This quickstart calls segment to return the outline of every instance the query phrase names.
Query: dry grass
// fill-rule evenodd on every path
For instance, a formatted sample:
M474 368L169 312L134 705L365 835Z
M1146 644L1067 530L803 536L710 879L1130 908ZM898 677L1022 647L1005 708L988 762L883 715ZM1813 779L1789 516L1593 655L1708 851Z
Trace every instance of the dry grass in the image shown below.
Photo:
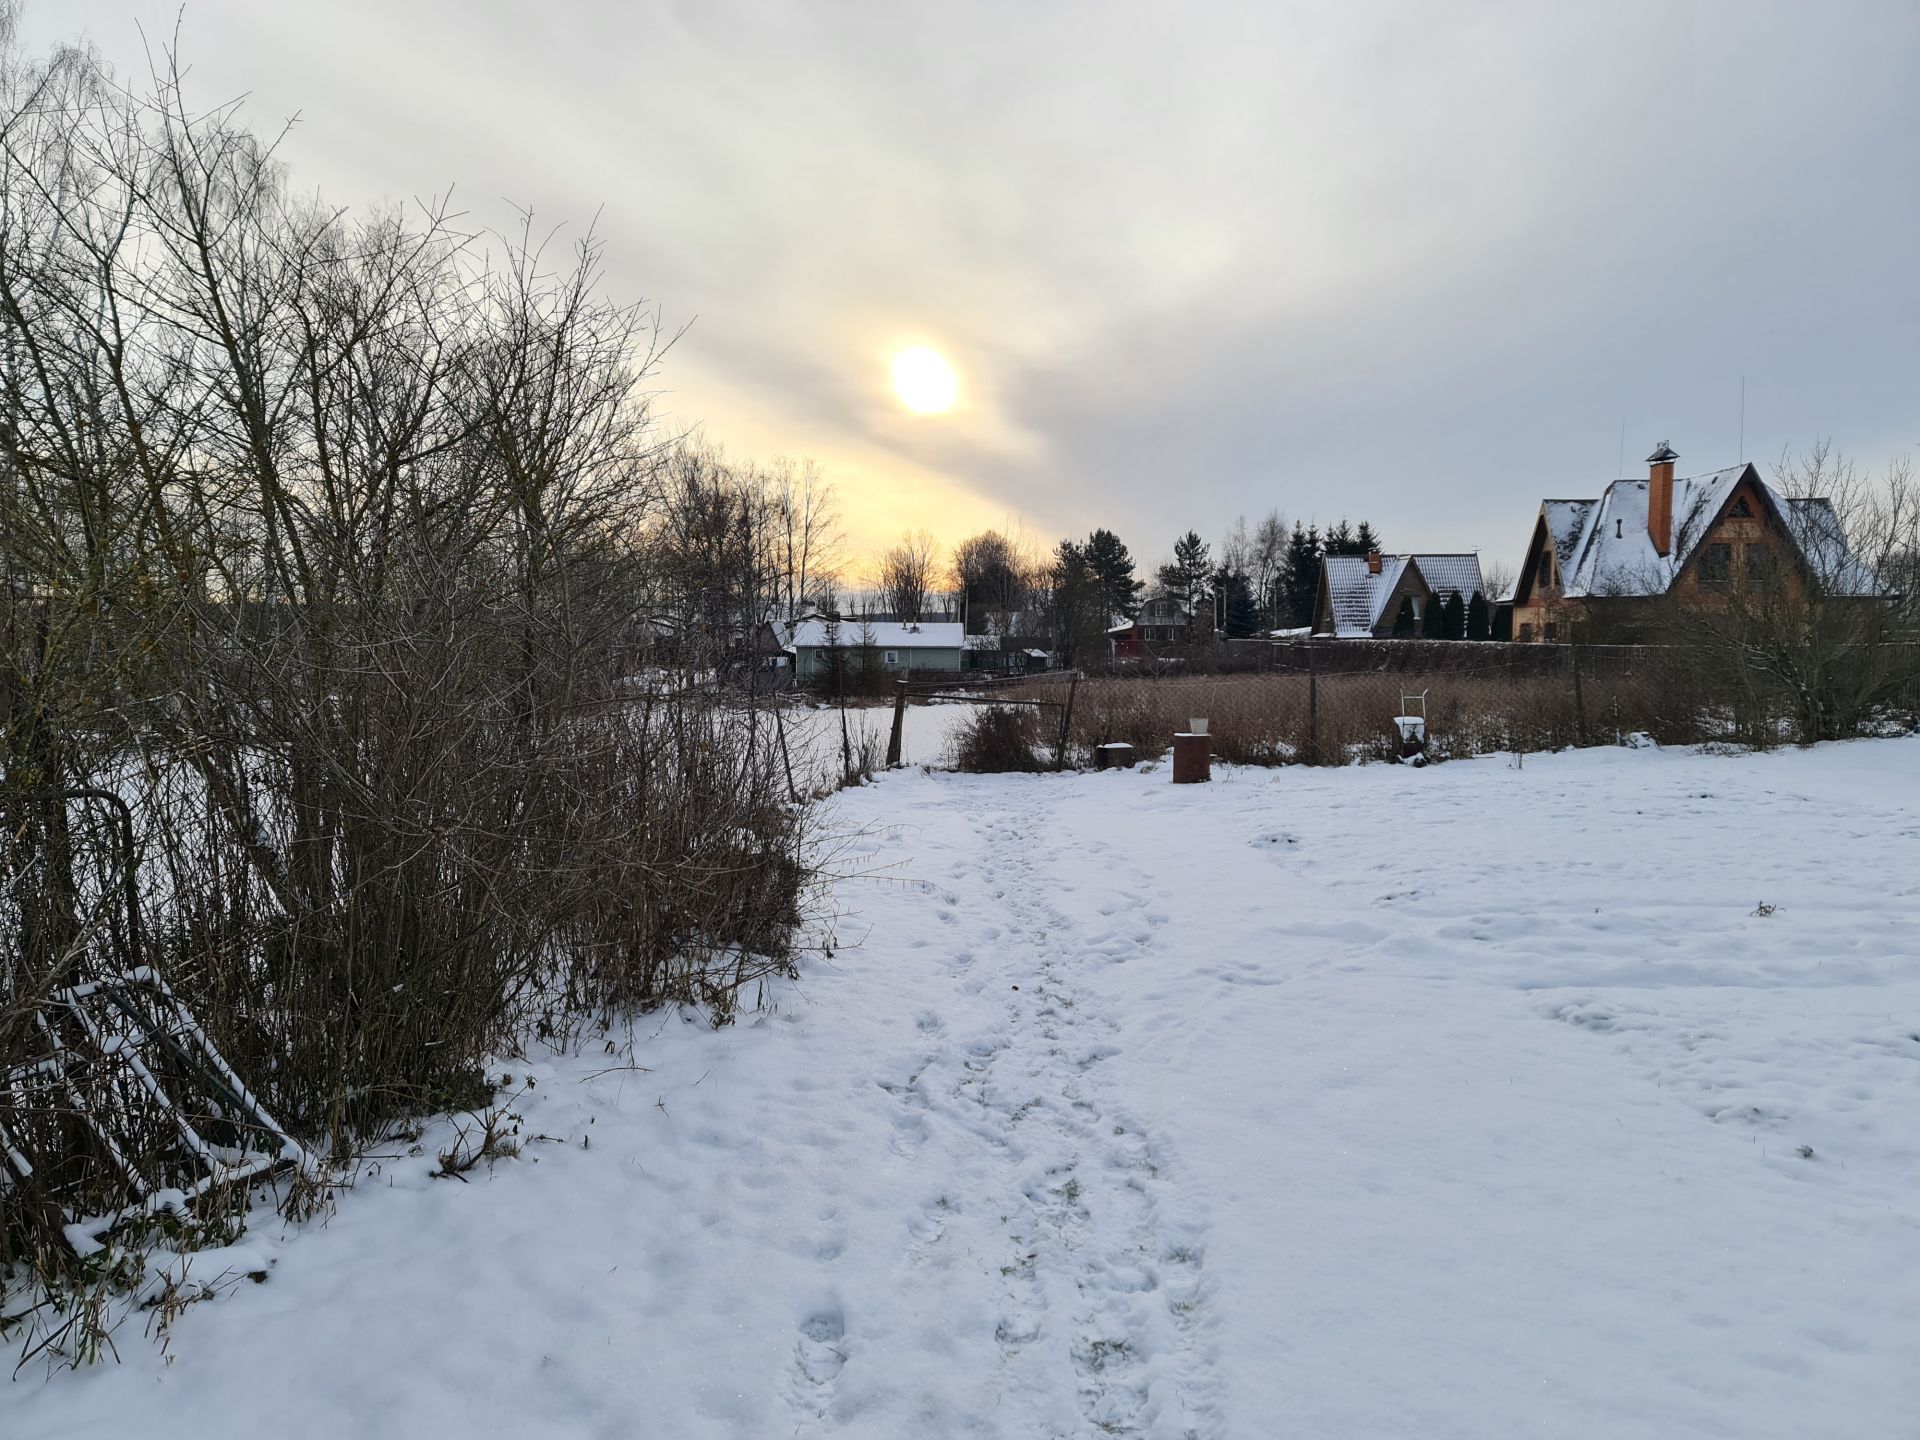
M1073 753L1086 758L1099 743L1130 743L1143 758L1167 753L1173 735L1199 716L1208 719L1215 756L1225 762L1256 765L1299 763L1343 764L1392 759L1399 753L1393 718L1403 712L1403 696L1426 693L1431 755L1446 758L1509 750L1534 751L1588 743L1616 743L1637 732L1674 744L1705 738L1696 700L1683 688L1648 675L1583 675L1577 700L1571 675L1414 673L1311 676L1303 674L1181 677L1113 677L1082 680L1076 698L1071 733Z

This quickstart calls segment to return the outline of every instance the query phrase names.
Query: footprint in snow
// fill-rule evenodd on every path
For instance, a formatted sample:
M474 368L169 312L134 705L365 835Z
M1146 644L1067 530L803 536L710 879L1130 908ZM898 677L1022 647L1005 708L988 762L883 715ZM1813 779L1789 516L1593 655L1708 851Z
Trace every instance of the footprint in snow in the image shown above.
M836 1383L850 1356L844 1314L838 1307L824 1307L802 1320L793 1355L791 1393L795 1408L805 1416L824 1419L831 1406Z

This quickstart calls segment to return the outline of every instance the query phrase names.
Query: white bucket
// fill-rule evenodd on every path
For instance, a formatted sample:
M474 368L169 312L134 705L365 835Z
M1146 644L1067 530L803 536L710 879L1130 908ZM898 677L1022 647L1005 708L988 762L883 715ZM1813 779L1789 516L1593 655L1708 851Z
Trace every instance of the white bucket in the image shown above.
M1204 717L1190 717L1190 727L1188 733L1201 736L1208 734L1208 719Z

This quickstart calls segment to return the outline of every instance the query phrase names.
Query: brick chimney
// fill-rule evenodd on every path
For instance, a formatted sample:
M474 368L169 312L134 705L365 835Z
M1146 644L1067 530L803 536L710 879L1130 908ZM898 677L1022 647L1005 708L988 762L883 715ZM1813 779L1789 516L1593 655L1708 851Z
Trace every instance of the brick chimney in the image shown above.
M1369 575L1381 575L1383 568L1383 557L1381 552L1376 549L1368 552L1366 557Z
M1657 553L1664 557L1671 551L1674 463L1678 456L1665 441L1648 458L1650 469L1647 514L1648 533Z

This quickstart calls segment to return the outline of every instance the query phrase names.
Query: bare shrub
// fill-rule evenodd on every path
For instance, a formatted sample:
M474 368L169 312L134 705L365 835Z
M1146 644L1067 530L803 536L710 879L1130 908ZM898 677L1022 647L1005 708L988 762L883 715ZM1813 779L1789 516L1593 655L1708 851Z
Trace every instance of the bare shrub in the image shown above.
M349 217L296 198L271 151L226 109L195 109L170 69L140 98L72 49L37 67L0 54L0 1035L0 1072L19 1078L46 1056L36 1011L72 983L153 963L280 1122L315 1150L345 1158L398 1116L485 1103L482 1057L606 1014L684 999L729 1015L741 985L787 966L811 880L773 726L717 697L715 680L753 653L764 605L802 592L829 557L830 507L810 471L723 475L656 432L645 389L659 351L654 313L604 298L593 237L558 255L532 234L476 238L442 215ZM32 1138L42 1163L0 1181L0 1289L28 1274L43 1298L24 1342L77 1359L102 1351L104 1301L143 1241L129 1233L106 1259L78 1257L63 1239L68 1219L111 1212L116 1170L64 1103L26 1081L0 1086L0 1130ZM88 805L58 798L78 786L122 796L133 809L132 872ZM178 1142L156 1133L126 1136L128 1163L164 1177ZM247 1198L225 1195L176 1222L210 1235L227 1225ZM672 633L671 667L649 664L646 636Z
M1039 729L1033 709L1024 706L982 705L957 727L952 743L954 769L967 773L1037 772L1050 767L1041 757Z

